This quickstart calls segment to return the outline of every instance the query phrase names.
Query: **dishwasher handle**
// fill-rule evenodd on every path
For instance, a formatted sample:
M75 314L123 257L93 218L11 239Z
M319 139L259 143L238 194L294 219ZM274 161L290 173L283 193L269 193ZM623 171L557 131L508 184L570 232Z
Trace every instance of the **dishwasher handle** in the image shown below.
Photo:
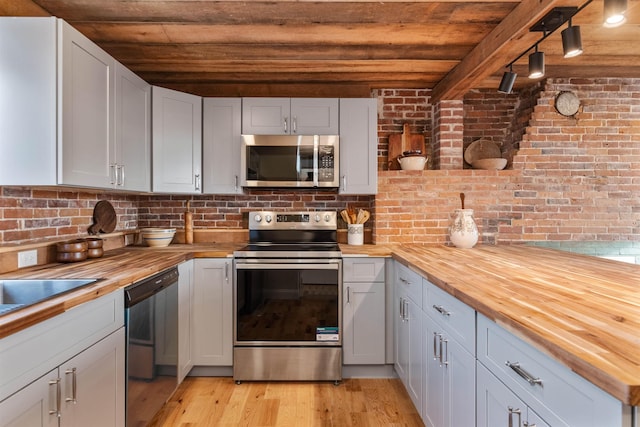
M172 285L177 283L178 279L178 269L175 267L164 271L141 281L135 283L125 288L125 308L129 308L156 294Z

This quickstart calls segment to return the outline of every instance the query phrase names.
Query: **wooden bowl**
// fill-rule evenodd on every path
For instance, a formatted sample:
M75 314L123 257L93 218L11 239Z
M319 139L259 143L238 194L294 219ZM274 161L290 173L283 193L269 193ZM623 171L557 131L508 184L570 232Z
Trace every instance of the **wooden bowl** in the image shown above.
M75 252L86 252L88 248L88 242L84 239L77 239L69 241L57 243L56 248L58 252L66 252L70 253Z
M77 262L86 260L89 252L85 250L81 252L57 252L57 261L66 263L71 262Z
M88 249L87 254L87 258L99 258L103 256L104 252L103 248L101 247L97 248L92 248Z
M86 240L88 249L92 249L101 248L103 247L103 239L99 238L88 238L84 240Z
M471 163L473 168L477 169L492 170L503 170L507 163L507 159L501 158L485 158L483 159L479 159L475 160Z

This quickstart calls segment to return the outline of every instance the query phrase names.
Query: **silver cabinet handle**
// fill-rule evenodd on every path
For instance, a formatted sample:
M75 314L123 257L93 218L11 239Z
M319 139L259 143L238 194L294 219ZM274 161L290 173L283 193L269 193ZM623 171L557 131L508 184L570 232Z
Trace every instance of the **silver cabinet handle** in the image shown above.
M441 361L440 359L441 365L447 367L449 363L448 358L448 339L441 338L441 347L440 351L441 355ZM443 362L443 355L445 360ZM444 345L444 350L443 348Z
M508 407L509 416L508 425L509 427L513 427L513 416L514 414L518 416L518 422L515 426L520 427L521 423L521 410L519 409L515 409L511 407Z
M288 119L286 116L284 119L284 132L287 133L288 133Z
M234 189L237 190L238 188L238 184L239 180L237 175L235 175L234 180L235 178Z
M402 321L404 321L403 308L404 307L403 303L403 299L401 298L399 298L399 316Z
M61 416L61 385L60 387L61 378L57 378L54 380L50 380L48 383L50 387L55 385L55 399L54 399L56 406L54 409L47 411L51 415L56 415L59 419Z
M446 316L450 316L451 314L452 313L448 311L441 305L433 305L433 308L441 314Z
M109 167L110 171L109 176L110 174L109 180L110 178L110 184L113 185L117 185L117 165L115 164L110 164Z
M65 371L65 375L72 375L72 390L71 397L67 397L65 398L65 402L71 402L75 404L77 403L77 371L75 367L73 368Z
M346 190L346 175L342 175L342 189L345 190Z
M438 337L442 338L441 337L441 334L434 332L433 341L433 359L436 360L437 360L442 357L438 355L436 349L437 351L438 345Z
M124 186L125 184L125 166L123 165L119 165L120 171L120 180L119 185Z
M195 190L200 190L200 174L195 174Z
M521 377L526 380L529 384L543 386L543 382L540 378L536 378L520 366L521 365L517 362L512 363L506 360L505 364L518 374Z
M227 262L225 262L225 271L224 269L225 275L225 281L229 282L229 273L228 275L229 263Z
M536 423L530 424L529 423L525 421L523 424L523 427L537 427Z
M409 312L408 308L409 308L407 299L406 301L405 299L404 302L405 307L404 309L405 321L409 322Z
M293 116L292 131L292 133L297 133L297 116Z
M350 286L347 286L347 304L350 304Z

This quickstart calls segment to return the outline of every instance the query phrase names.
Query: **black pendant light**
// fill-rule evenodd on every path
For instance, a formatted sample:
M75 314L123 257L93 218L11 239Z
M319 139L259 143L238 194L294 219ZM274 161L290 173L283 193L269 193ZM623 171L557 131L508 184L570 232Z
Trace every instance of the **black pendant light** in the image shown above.
M604 21L603 25L609 28L616 27L623 24L626 20L625 14L627 9L627 0L604 0Z
M517 74L513 72L512 65L511 63L509 66L509 71L504 71L498 90L498 92L509 94L511 93L517 76Z
M564 58L569 58L577 56L583 53L580 28L579 26L572 26L572 22L570 18L568 27L561 32L564 56Z
M529 55L529 78L534 79L543 77L545 73L545 63L544 52L538 52L538 46L536 43L535 47L535 51Z

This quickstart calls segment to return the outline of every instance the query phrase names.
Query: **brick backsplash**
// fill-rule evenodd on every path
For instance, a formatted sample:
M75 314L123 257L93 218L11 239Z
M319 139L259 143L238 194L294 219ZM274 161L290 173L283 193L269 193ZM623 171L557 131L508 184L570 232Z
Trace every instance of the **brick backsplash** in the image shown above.
M150 226L168 226L181 228L186 204L190 199L196 229L219 228L246 228L247 211L263 209L284 209L288 210L366 208L373 212L374 241L378 243L412 242L427 243L448 243L447 226L454 209L460 207L459 192L466 194L466 207L474 209L483 244L492 244L549 240L615 241L640 239L640 79L550 79L513 95L496 94L495 90L471 91L463 101L447 101L431 106L430 90L408 89L381 89L374 92L378 99L378 144L379 190L377 196L340 196L336 191L282 190L248 190L245 194L232 196L135 195L103 191L56 188L0 187L0 246L37 241L57 240L85 235L92 222L93 207L98 200L110 200L118 213L117 231ZM427 153L432 159L428 169L435 169L441 160L448 166L437 170L413 171L386 171L389 134L401 133L404 122L409 123L412 132L425 135ZM503 154L510 161L507 171L488 171L463 169L462 155L464 147L477 138L490 138L501 145ZM560 116L553 107L554 98L561 90L574 90L583 102L580 112L572 118ZM444 112L457 111L443 122L439 116ZM446 147L435 147L444 140ZM451 132L441 130L449 125Z

